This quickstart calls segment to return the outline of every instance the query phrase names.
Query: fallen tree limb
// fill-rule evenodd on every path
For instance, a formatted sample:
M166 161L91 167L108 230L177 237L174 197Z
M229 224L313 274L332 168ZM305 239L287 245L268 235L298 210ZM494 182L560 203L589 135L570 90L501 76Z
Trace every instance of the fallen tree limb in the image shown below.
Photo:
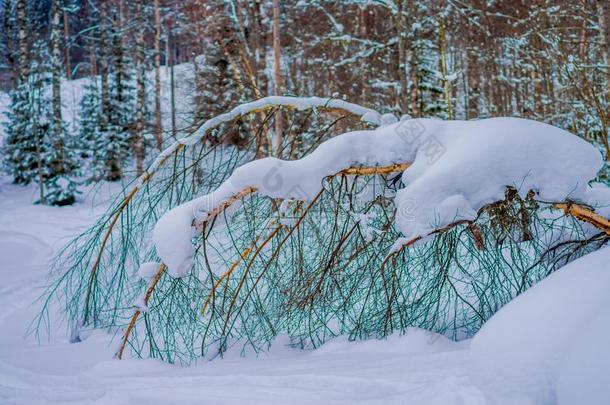
M160 167L173 155L189 145L195 144L204 138L205 134L224 123L232 121L249 114L264 112L280 107L299 110L314 110L333 114L340 113L363 118L367 115L373 124L379 124L380 114L374 110L338 99L329 98L311 97L302 98L285 96L270 96L240 105L227 112L206 121L199 126L188 136L178 140L161 152L156 159L138 179L136 179L135 184L120 204L111 218L105 232L95 260L89 275L83 319L84 324L88 323L90 299L103 253L111 234L115 227L121 215L141 188L150 181ZM220 207L219 213L225 210Z
M120 347L115 356L119 359L122 359L123 353L127 343L130 335L142 311L141 309L137 309L134 313L126 330L123 337ZM157 272L154 277L151 281L147 290L144 296L143 301L144 305L147 305L150 298L156 286L163 275L167 269L167 267L165 264L161 264Z
M255 246L262 234L257 237L240 255L240 256L214 284L201 310L202 315L205 311L220 284L229 277L241 261L250 259L249 268L260 251L266 244L280 229L276 221L270 222L276 226L264 242L255 250ZM571 202L553 203L554 208L562 209L566 214L593 225L610 235L610 220L596 213L583 205ZM329 177L352 175L360 175L364 176L381 175L404 171L410 167L411 163L398 163L387 166L369 167L354 167L345 169ZM475 221L460 220L441 228L436 229L423 236L418 236L406 241L397 249L386 256L380 266L379 270L382 274L388 261L396 257L400 252L425 238L442 233L464 224L471 226ZM193 226L205 226L207 222L221 214L237 201L257 192L256 188L248 186L214 208L202 223ZM142 311L136 309L123 336L122 342L116 357L121 359L131 333ZM144 304L146 305L153 291L166 270L166 266L162 264L149 286L144 298ZM482 244L482 237L471 229L476 240L477 246L480 250ZM229 309L229 315L236 301L234 297ZM302 215L297 223L296 228L305 215ZM479 210L479 216L484 210L488 205ZM228 314L224 326L226 327L229 320ZM253 258L250 257L254 250Z
M580 220L591 224L597 228L610 235L610 220L596 213L592 210L582 205L572 202L555 203L553 207L563 210L566 215L572 216Z
M386 166L366 167L356 167L343 170L330 177L342 175L371 175L386 174L403 171L410 166L410 163L399 163ZM258 191L253 187L246 187L212 210L201 224L195 225L198 228L219 215L237 201ZM212 291L206 300L200 313L204 313L211 297L220 283L232 273L240 261L248 258L252 249L256 243L256 239L252 245L244 250L240 256L224 274L217 281L213 287ZM140 315L141 310L136 310L133 315L123 337L122 343L116 357L120 360L130 335ZM145 295L144 303L146 304L158 282L165 272L167 268L165 264L162 264L152 281ZM272 232L272 236L281 228L277 226ZM256 256L261 246L254 255ZM320 192L316 198L319 198Z

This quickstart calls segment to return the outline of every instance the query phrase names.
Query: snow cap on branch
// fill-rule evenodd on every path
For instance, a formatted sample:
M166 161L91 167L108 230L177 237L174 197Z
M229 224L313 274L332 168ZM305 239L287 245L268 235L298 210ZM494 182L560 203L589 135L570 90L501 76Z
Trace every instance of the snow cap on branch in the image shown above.
M253 161L240 167L214 192L172 209L160 219L155 228L154 239L158 255L167 265L171 275L178 277L188 274L194 252L192 241L194 224L203 222L214 209L246 189L274 198L311 200L320 192L324 178L354 166L385 166L397 163L414 163L401 177L405 187L396 194L396 226L407 240L425 235L458 220L474 220L481 207L503 198L506 187L514 187L523 197L530 190L537 192L540 199L549 201L586 200L589 181L593 179L602 165L602 155L589 143L561 129L539 122L515 118L496 118L474 121L445 121L430 119L414 119L391 123L388 117L386 125L375 130L349 132L326 141L306 157L293 161L268 158Z

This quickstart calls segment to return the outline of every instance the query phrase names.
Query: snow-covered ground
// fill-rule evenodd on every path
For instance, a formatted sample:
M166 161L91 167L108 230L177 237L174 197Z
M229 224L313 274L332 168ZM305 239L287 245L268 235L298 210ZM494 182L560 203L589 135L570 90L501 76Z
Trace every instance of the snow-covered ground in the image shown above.
M420 330L387 340L350 343L339 340L329 343L316 351L304 351L288 348L279 340L267 355L245 358L235 355L185 368L165 364L152 360L112 360L117 341L98 331L81 343L69 344L63 325L52 324L51 337L38 343L34 336L24 336L28 326L39 309L39 304L33 302L39 297L50 259L67 240L90 225L106 207L111 190L85 194L81 203L73 207L56 208L32 205L31 201L36 198L36 189L13 186L5 177L0 184L0 272L2 279L0 286L0 404L74 403L79 404L236 404L279 403L283 404L346 403L479 404L485 403L480 392L467 377L468 342L455 343Z
M63 325L53 322L49 337L39 342L25 332L40 307L36 300L40 296L51 258L66 241L90 225L107 206L111 195L119 190L119 184L86 193L76 206L59 208L31 205L37 189L15 186L0 178L0 270L2 277L0 288L0 404L74 403L79 404L345 404L360 403L504 405L511 404L556 405L577 405L585 398L587 404L606 404L610 399L610 350L604 340L610 332L607 309L610 304L610 248L604 248L570 264L523 294L498 312L471 341L454 342L422 330L410 329L405 336L393 336L383 341L348 342L340 337L313 351L290 349L280 337L268 353L244 358L231 352L223 359L203 361L190 367L179 367L152 360L112 359L117 340L102 332L95 332L82 342L70 345Z

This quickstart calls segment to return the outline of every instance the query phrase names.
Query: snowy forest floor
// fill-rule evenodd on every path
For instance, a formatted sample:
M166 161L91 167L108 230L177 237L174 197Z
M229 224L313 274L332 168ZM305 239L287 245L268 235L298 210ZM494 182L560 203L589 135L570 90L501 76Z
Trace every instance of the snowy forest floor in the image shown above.
M469 380L469 342L455 343L421 330L413 330L402 337L394 336L385 341L348 342L339 338L314 351L291 349L278 340L269 353L243 358L232 352L228 357L183 368L151 360L126 359L121 361L111 359L117 342L107 335L98 331L80 344L68 344L64 325L59 325L56 317L49 338L44 337L38 344L36 337L24 334L41 305L36 300L41 295L50 260L67 241L93 223L96 217L104 211L116 186L94 193L84 193L79 204L72 207L55 208L30 204L36 197L36 189L13 186L5 177L0 182L0 323L0 404L76 403L81 404L260 404L278 403L305 404L374 403L421 404L485 404L482 393Z

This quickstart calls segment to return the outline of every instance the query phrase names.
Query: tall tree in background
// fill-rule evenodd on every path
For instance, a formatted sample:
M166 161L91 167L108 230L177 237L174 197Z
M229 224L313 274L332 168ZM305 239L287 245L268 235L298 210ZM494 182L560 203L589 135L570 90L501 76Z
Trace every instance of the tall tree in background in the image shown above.
M153 6L154 8L154 26L155 30L154 43L154 57L155 79L155 137L157 149L161 151L163 147L163 132L161 112L161 76L160 72L161 62L161 22L159 0L154 0Z
M134 102L134 89L132 73L125 43L126 28L124 22L124 8L123 1L119 0L117 6L112 9L112 17L108 12L111 7L105 2L101 2L101 23L100 46L102 50L100 61L102 72L102 112L105 122L98 148L99 152L102 156L98 160L103 166L103 178L109 181L116 181L123 178L123 170L133 148L133 134L135 125Z
M281 52L280 29L280 9L279 0L273 0L273 41L274 63L274 94L278 96L281 95L281 87L282 83L281 70ZM282 154L282 133L283 129L282 114L281 110L278 109L275 114L275 134L274 145L275 155L281 159Z
M136 64L136 108L134 146L134 152L136 159L136 168L138 176L142 174L144 169L145 149L144 131L145 123L146 97L145 88L144 40L144 13L143 0L135 0L136 5L135 10L135 19L136 21L135 34L136 39L135 44L136 47L135 52L136 56L135 60Z
M67 132L62 116L61 80L63 63L61 49L62 30L63 26L61 18L62 12L62 0L53 0L51 10L51 26L50 33L51 55L51 81L52 95L51 99L52 117L47 135L48 152L45 157L48 170L45 177L46 195L43 202L55 205L64 205L71 204L75 201L76 185L74 178L78 166L75 153L73 141Z
M18 54L18 67L16 77L16 85L10 95L11 100L7 114L8 119L5 125L5 133L3 149L3 161L4 171L11 175L16 184L27 184L36 179L35 171L38 163L36 152L38 138L33 135L33 119L32 94L29 81L30 74L29 67L30 59L29 46L27 38L28 20L26 5L26 0L16 0L16 20L18 44L17 50ZM10 19L10 14L4 17Z
M492 116L520 116L544 121L567 129L597 144L610 160L610 91L608 3L600 0L488 2L469 0L459 2L398 0L393 2L333 1L282 2L278 0L181 0L89 0L85 2L62 1L59 25L54 19L54 1L5 0L2 9L0 84L10 91L11 101L4 133L3 166L18 184L38 181L37 152L47 155L53 150L72 150L54 143L64 138L68 144L78 133L83 139L80 155L89 160L84 176L89 179L119 180L143 172L148 145L163 149L163 126L174 139L185 129L230 109L240 102L274 94L314 95L340 97L400 116L470 119ZM281 150L290 131L286 115L277 111L274 124L255 134L249 129L264 118L256 116L239 121L221 138L215 133L205 134L210 141L242 145L247 137L256 137L256 156L289 156ZM63 126L64 137L45 137L43 146L32 142L40 128L51 125L48 131L56 131L61 111L61 92L55 76L58 25L63 74L76 78L99 75L97 79L85 79L77 120L78 125ZM42 119L37 103L41 96L48 101L48 117ZM168 106L163 105L164 79L168 81ZM347 120L338 122L336 131L348 131ZM49 55L49 63L41 65L39 52ZM153 70L147 75L149 55ZM44 47L39 40L52 38ZM36 78L28 71L37 68ZM43 78L45 68L51 76Z
M113 54L111 50L111 29L110 18L108 14L108 5L104 2L100 4L99 25L100 72L101 86L101 112L99 134L95 144L96 175L109 181L116 181L122 178L122 171L120 155L120 150L124 148L120 134L116 133L113 118L115 115L111 101L110 76L110 64Z
M16 6L17 10L18 40L19 58L19 62L18 83L23 83L28 76L29 54L27 35L27 21L26 0L17 0Z
M63 21L64 43L64 55L65 71L66 79L71 80L72 78L72 70L70 56L70 50L71 46L69 17L70 15L69 4L64 4L63 11Z

